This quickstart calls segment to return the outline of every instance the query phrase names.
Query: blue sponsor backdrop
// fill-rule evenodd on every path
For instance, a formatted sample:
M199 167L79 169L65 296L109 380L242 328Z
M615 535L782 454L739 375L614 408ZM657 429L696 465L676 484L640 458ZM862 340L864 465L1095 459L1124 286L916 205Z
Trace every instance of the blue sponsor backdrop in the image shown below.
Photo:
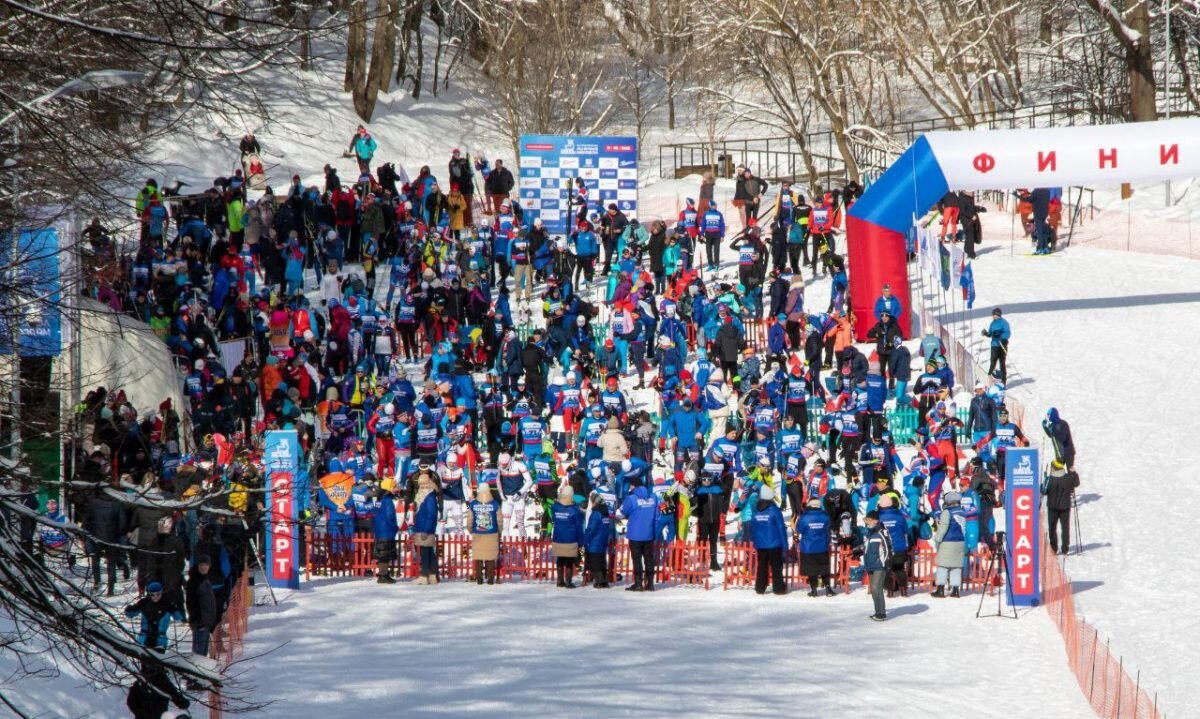
M59 239L57 228L18 231L15 249L11 232L0 235L0 267L8 268L9 276L5 278L5 285L16 289L12 296L0 301L16 303L16 312L8 311L0 312L0 354L11 354L10 330L5 324L5 317L20 317L19 354L25 357L61 355L61 343Z
M518 195L528 223L539 216L551 234L567 234L573 226L573 218L579 213L579 206L572 203L576 193L575 178L583 178L589 214L601 212L609 203L615 203L630 219L637 216L637 139L633 137L523 135L520 140Z

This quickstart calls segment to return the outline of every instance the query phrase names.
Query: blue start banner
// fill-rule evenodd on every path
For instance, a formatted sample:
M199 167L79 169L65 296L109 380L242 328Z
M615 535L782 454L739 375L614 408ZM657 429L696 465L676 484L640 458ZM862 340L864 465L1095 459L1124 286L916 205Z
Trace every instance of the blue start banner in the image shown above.
M53 357L61 355L61 338L59 240L58 230L53 227L33 230L20 230L16 235L16 243L12 233L0 234L0 267L6 268L5 284L17 290L3 301L15 303L15 307L0 313L0 354L12 354L10 329L4 324L6 317L19 317L19 355L26 357Z
M519 176L518 185L519 199L527 224L540 217L550 235L567 235L574 227L574 219L586 205L586 214L599 213L610 204L615 204L630 219L637 216L638 168L637 138L633 137L522 135L520 141Z
M1039 506L1040 494L1040 472L1038 449L1009 447L1005 455L1005 499L1007 522L1007 562L1014 606L1035 607L1040 605Z
M298 435L295 430L273 430L265 432L264 457L267 491L266 500L268 519L266 549L266 571L268 582L272 587L298 589L300 566L298 523L299 508L295 490L300 478Z

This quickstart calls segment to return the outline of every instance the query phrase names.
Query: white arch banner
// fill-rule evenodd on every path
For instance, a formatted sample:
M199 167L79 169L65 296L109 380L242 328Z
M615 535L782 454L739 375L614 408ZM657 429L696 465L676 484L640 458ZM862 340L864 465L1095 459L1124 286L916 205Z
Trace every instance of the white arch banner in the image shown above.
M1154 181L1200 176L1200 118L1103 126L1084 126L1064 128L929 132L925 136L951 190L975 190L1020 187L1050 187L1072 185Z

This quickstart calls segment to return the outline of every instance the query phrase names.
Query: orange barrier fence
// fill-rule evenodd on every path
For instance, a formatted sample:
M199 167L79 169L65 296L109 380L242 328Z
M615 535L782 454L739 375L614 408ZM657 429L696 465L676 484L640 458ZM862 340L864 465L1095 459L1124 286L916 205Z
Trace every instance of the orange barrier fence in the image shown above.
M316 576L370 576L378 567L374 554L375 537L367 532L345 537L325 536L308 541L305 568L306 579ZM496 579L501 582L556 582L556 563L551 544L547 538L502 538ZM709 559L707 546L675 542L657 547L656 582L663 585L697 586L709 589ZM439 578L445 581L474 581L475 571L469 535L438 536L437 547ZM407 536L398 547L397 561L390 564L390 569L400 579L417 577L419 567L417 548ZM622 539L612 543L609 555L609 580L618 581L631 575L632 567L627 542Z
M249 575L251 570L248 566L235 585L224 615L212 633L210 640L210 657L215 660L222 671L241 656L245 636L247 631L249 608L252 602L252 589L249 583ZM223 713L223 701L219 691L211 691L209 695L210 719L220 719Z
M1114 655L1110 650L1108 642L1101 644L1097 630L1078 616L1074 605L1072 585L1062 566L1050 549L1047 534L1041 536L1041 556L1049 561L1043 561L1041 575L1043 604L1062 635L1070 668L1075 675L1083 693L1095 712L1106 719L1163 719L1156 700L1140 684L1140 673L1135 681L1123 667L1123 658Z

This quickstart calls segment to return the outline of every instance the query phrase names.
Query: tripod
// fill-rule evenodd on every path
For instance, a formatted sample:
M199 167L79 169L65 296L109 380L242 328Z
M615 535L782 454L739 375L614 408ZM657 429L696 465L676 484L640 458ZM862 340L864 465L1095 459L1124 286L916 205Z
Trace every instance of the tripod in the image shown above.
M1007 556L1008 542L1005 532L1000 531L996 533L996 544L998 551L994 550L989 560L988 567L985 577L984 590L981 594L979 606L976 615L976 619L982 617L982 608L987 596L987 587L992 585L993 578L1002 578L1004 583L1004 592L1007 596L1009 606L1012 611L1011 618L1017 619L1018 617L1014 603L1011 580L1009 574L1007 564ZM997 591L996 598L997 603L995 613L985 616L1008 617L1011 616L1003 610L1003 594Z

